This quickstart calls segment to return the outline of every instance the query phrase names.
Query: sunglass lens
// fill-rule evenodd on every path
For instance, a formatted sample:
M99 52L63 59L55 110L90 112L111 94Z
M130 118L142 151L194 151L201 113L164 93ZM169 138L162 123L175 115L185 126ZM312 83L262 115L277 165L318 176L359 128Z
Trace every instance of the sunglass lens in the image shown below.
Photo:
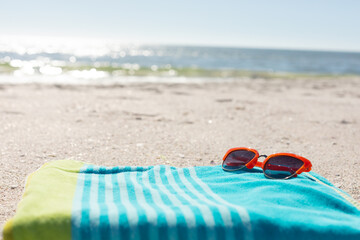
M223 162L223 169L226 170L232 171L233 170L238 170L242 168L255 157L255 153L251 151L245 150L237 150L230 153Z
M283 155L285 156L276 156L269 159L266 163L264 167L264 172L266 176L271 178L282 179L290 177L294 175L298 169L299 169L303 166L304 162L294 157Z

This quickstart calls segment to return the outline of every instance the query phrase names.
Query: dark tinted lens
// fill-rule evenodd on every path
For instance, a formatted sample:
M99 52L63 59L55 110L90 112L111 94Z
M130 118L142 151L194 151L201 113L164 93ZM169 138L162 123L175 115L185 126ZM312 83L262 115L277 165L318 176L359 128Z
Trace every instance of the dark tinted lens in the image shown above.
M255 157L255 153L250 151L244 150L237 150L232 152L228 155L223 163L223 168L226 170L235 170L240 169L246 165L244 164L246 164Z
M291 176L300 168L301 168L304 163L300 160L296 158L289 156L275 156L277 157L273 157L268 160L264 167L264 172L266 176L273 178L282 179Z

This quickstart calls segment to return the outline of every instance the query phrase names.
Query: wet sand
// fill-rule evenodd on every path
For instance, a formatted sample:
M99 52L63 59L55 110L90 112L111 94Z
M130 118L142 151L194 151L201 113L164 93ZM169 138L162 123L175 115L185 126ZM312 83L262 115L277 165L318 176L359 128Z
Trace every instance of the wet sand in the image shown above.
M14 214L17 204L21 196L26 176L46 162L61 159L71 159L109 166L122 165L149 165L164 164L183 167L188 166L213 165L221 164L222 157L229 148L243 146L256 148L261 154L269 154L279 152L291 152L304 156L313 162L313 171L327 178L337 186L351 194L356 200L360 201L360 78L345 78L343 79L285 79L279 80L247 79L226 83L188 84L164 84L148 83L108 86L41 85L36 84L8 85L0 85L0 226Z

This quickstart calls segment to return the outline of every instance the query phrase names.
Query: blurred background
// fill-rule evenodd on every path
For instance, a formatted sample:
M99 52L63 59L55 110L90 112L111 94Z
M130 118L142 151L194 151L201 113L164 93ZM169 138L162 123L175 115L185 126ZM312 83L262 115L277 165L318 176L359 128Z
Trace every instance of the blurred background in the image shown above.
M26 1L22 0L13 1L3 0L0 10L0 82L11 83L23 82L98 83L141 81L219 81L248 77L255 78L289 77L308 75L316 76L349 75L360 75L360 32L358 28L360 21L360 2L352 0L287 1L283 0L229 1L150 1L117 1L113 0L95 1L71 1L51 2L43 0Z

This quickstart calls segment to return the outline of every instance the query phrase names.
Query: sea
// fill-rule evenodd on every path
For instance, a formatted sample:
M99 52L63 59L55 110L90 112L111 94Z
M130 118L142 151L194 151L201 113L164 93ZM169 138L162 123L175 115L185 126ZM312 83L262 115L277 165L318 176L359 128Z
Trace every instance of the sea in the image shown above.
M230 79L234 80L246 77L254 78L259 77L268 78L281 76L285 77L290 76L327 76L360 75L360 52L321 51L307 50L263 49L235 47L189 46L165 45L148 45L120 43L115 41L85 41L69 39L56 41L47 39L36 40L23 38L12 39L4 38L0 40L0 82L7 83L39 82L44 83L106 83L119 82L156 81L173 82L180 81L189 82L198 80L207 81L224 81Z

